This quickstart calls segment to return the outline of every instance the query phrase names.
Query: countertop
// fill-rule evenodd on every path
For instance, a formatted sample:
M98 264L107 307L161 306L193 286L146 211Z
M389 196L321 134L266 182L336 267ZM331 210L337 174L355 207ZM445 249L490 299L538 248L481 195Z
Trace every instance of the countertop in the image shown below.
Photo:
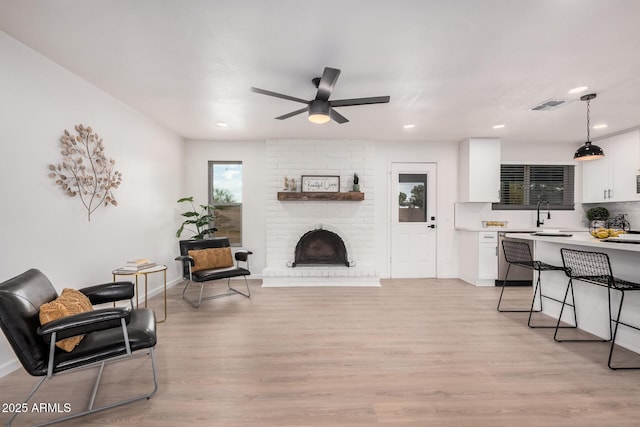
M584 227L523 227L510 226L506 227L455 227L455 229L459 231L480 232L491 232L514 233L528 233L540 231L547 229L559 230L563 232L588 232L588 228Z
M601 249L611 249L635 252L640 252L640 244L626 243L606 242L593 237L589 232L575 232L571 237L557 236L538 236L527 233L510 233L505 237L510 237L525 240L529 240L561 244L593 247Z

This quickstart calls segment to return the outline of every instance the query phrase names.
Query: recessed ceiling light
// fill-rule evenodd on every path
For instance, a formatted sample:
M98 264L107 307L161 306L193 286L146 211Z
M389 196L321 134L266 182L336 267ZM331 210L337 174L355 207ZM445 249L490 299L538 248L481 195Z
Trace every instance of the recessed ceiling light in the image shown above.
M218 122L214 124L217 126L220 127L228 127L228 124L224 122Z
M501 129L506 127L506 125L504 124L498 124L493 126L493 129Z
M587 90L589 88L585 86L579 86L581 87L577 87L570 90L569 91L570 94L575 94L583 92Z
M593 129L601 129L609 127L607 126L609 125L602 123L604 124L597 124L592 126Z
M403 127L406 129L408 129L415 128L415 124L405 124Z

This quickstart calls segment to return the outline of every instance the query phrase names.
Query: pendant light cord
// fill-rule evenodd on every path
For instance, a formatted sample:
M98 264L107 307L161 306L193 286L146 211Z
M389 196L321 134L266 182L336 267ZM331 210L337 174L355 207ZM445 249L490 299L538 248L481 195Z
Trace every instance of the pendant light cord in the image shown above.
M587 139L583 146L576 150L574 156L574 160L592 160L601 158L605 156L605 155L602 149L596 145L593 145L590 140L590 100L596 98L596 93L580 96L580 101L586 101L587 105L586 111L587 121L586 119L587 131Z
M586 101L587 105L587 142L590 142L590 99L589 99Z

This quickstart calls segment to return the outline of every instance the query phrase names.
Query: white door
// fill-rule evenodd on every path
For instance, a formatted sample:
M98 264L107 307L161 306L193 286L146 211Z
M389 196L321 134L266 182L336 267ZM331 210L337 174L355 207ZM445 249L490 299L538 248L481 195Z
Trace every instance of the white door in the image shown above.
M436 163L392 163L391 170L391 268L391 278L413 278L436 277Z

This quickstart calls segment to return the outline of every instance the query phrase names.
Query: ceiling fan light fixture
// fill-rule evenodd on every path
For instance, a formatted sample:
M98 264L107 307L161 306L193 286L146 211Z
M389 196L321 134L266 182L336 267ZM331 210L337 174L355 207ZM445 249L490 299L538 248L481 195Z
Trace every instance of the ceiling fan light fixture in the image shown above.
M596 93L591 93L593 94L584 95L579 99L587 102L587 140L584 145L577 149L574 154L574 160L583 161L592 160L596 160L605 157L604 151L598 146L591 143L590 138L590 101L596 97Z
M332 92L336 82L341 72L340 69L325 67L322 77L317 77L311 80L317 90L315 99L311 100L307 100L275 92L254 87L249 88L252 92L296 102L304 104L305 107L277 117L274 119L283 120L308 112L308 120L317 124L322 124L332 120L339 124L349 123L349 120L332 107L342 107L386 103L390 102L390 96L382 96L346 99L328 101Z
M330 106L327 101L317 100L313 100L309 105L309 111L308 120L313 123L318 124L322 124L326 123L331 120L330 113Z
M309 114L308 120L313 123L316 124L322 124L326 123L330 121L330 116L329 116L325 114Z

